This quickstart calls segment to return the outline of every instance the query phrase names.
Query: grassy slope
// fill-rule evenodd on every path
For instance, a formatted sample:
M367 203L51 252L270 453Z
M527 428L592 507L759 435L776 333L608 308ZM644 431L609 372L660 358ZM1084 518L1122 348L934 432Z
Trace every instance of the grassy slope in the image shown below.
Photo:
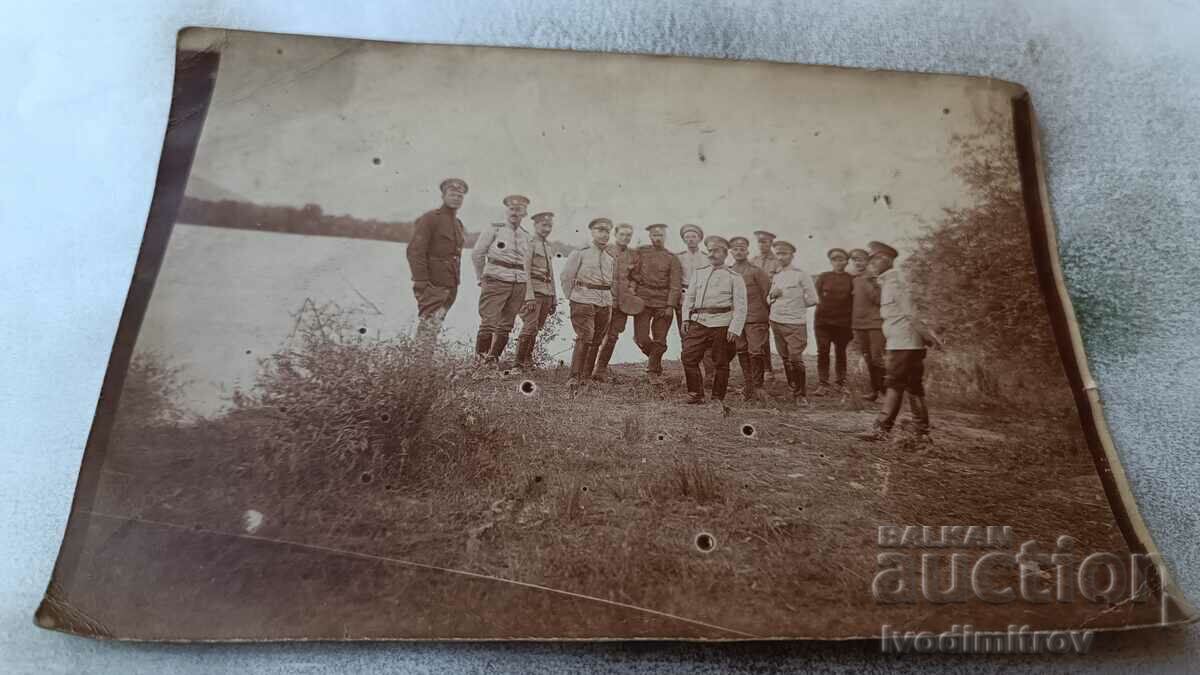
M209 636L465 636L640 635L696 637L870 635L883 623L909 627L963 623L1002 629L1009 624L1116 624L1143 605L1101 615L1096 605L879 605L870 593L877 566L876 527L882 524L1012 525L1017 541L1073 535L1083 551L1125 551L1080 435L1059 419L957 411L931 399L936 445L922 448L905 441L872 445L853 436L869 427L873 411L851 399L819 398L809 410L795 410L777 382L773 403L746 403L731 393L732 414L724 418L716 405L685 406L677 365L660 384L647 383L636 366L617 366L615 381L569 396L561 369L541 372L534 395L523 394L517 377L471 383L471 411L448 424L491 424L497 442L479 450L471 466L449 466L445 476L416 485L353 481L279 499L259 482L231 479L246 450L236 437L185 435L163 439L153 451L113 450L96 509L182 526L132 526L99 521L83 567L95 612L115 614L125 630L147 637L184 631ZM221 534L243 532L242 513L252 507L266 516L258 537L379 555L555 588L682 617L692 621L507 584ZM695 546L699 533L710 533L717 545L707 553Z

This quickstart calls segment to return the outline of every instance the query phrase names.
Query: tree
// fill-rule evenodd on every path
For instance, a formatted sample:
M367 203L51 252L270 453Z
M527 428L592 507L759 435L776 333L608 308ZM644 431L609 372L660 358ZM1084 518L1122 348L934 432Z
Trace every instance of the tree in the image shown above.
M1057 352L1034 265L1031 240L1022 197L1016 153L1011 141L1011 120L1009 114L995 114L975 134L953 137L958 163L955 170L972 202L970 206L945 210L943 219L918 238L916 250L905 265L906 275L915 288L919 305L932 324L953 344L984 351L990 362L1003 361L1058 368Z

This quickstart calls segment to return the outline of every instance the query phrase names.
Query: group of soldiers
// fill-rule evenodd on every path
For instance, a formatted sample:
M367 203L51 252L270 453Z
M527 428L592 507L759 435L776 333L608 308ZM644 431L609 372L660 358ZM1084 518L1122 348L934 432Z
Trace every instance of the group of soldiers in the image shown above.
M862 248L828 250L831 269L813 277L794 264L795 246L762 229L754 232L759 254L750 257L750 238L707 236L699 226L686 223L678 231L687 248L678 254L665 249L666 224L646 225L650 244L632 248L633 226L598 216L588 224L591 243L569 254L556 281L553 243L554 213L544 211L532 215L532 234L522 226L531 200L516 194L503 198L507 218L480 235L470 255L479 285L480 326L474 345L480 369L497 369L519 316L522 322L516 345L516 367L532 370L535 339L557 307L559 289L568 301L574 340L568 385L573 391L588 381L604 382L615 346L632 318L634 343L646 355L648 377L660 377L671 324L680 332L688 404L705 403L706 371L711 374L711 398L724 404L732 360L739 360L746 400L764 399L764 377L771 373L771 334L792 396L799 406L809 406L804 352L808 342L808 309L815 306L814 332L818 342L818 396L833 390L846 395L847 346L855 342L866 366L869 383L863 399L883 402L868 439L888 438L907 394L917 434L927 436L930 423L923 385L925 350L942 342L918 317L908 287L894 266L897 250L877 240ZM443 205L418 217L407 251L419 313L418 335L433 340L458 293L465 229L457 214L469 189L464 180L450 177L440 183ZM834 381L830 382L830 356L834 362Z

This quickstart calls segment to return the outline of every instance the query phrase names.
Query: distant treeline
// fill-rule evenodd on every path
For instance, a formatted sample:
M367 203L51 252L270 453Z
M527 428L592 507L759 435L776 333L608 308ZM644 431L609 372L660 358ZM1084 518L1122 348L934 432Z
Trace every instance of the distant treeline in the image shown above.
M344 214L334 215L325 213L320 205L310 203L300 207L273 205L263 205L237 200L222 200L214 201L185 196L176 219L180 223L270 232L376 240L408 243L412 238L415 224L410 221L383 221L376 219L363 219ZM464 248L473 247L479 235L478 231L467 230ZM572 248L560 242L551 242L556 251L567 253ZM531 226L526 222L525 229L532 231Z

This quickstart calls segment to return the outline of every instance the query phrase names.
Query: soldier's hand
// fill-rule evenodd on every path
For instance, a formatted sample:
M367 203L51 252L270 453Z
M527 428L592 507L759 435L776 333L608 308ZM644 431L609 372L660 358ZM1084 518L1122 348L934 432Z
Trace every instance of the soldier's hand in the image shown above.
M427 281L413 281L413 291L415 296L421 296L425 291L429 285Z
M526 299L521 311L524 313L531 313L536 309L537 303L536 299Z
M741 334L732 332L727 332L727 340L732 343L737 341Z
M659 318L670 319L674 316L674 308L670 307L664 307L657 310L657 315Z

